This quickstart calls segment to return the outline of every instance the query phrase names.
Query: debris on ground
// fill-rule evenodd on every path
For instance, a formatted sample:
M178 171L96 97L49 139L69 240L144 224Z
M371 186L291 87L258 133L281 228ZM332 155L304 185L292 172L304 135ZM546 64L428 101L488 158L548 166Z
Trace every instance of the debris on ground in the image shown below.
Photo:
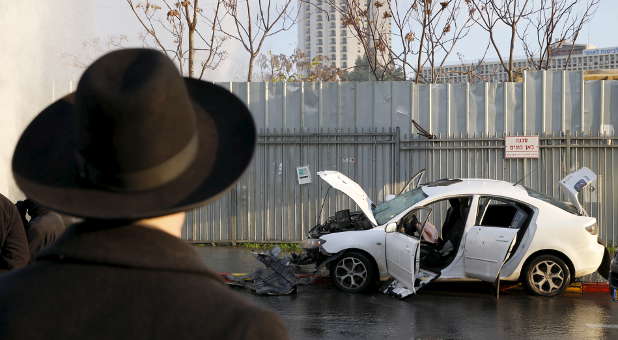
M399 281L395 280L391 280L386 286L380 290L383 294L394 296L403 299L411 295L415 293L402 285Z
M416 294L421 288L430 283L439 277L438 273L423 269L420 269L416 276L414 290L409 289L396 279L392 279L391 281L386 283L380 290L383 294L394 296L398 298L403 299L413 294Z
M227 285L243 287L251 290L260 295L286 295L295 293L297 285L308 284L314 279L311 277L299 277L296 266L292 261L292 255L281 256L281 250L278 246L266 252L254 253L257 259L266 266L264 268L260 268L251 274L238 276L234 275L224 275Z
M309 274L314 274L317 270L317 266L314 258L305 251L299 254L297 253L290 253L290 262L296 266L298 273Z

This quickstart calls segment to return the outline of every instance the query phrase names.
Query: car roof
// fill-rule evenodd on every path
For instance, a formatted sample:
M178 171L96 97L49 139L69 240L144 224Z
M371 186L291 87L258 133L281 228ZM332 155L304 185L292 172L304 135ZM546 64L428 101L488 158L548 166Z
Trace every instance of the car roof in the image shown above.
M443 179L428 183L422 185L422 189L429 197L433 196L475 194L479 194L503 196L523 199L527 200L531 198L523 186L499 180L467 178L461 179Z

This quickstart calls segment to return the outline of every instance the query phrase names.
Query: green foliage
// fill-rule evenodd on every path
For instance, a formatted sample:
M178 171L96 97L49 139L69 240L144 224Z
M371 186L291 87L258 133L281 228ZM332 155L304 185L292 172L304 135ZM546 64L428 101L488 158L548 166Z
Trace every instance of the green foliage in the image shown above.
M277 82L318 81L339 81L345 72L331 63L327 57L319 55L309 59L308 55L297 48L292 55L278 54L274 54L270 51L266 54L260 55L258 61L262 74L262 78L267 81Z
M343 76L343 80L350 81L376 81L377 79L374 73L372 73L369 63L366 56L356 58L354 69ZM393 67L389 70L385 70L384 68L379 69L377 73L380 74L384 73L384 76L382 80L386 81L393 80L405 80L403 74L403 70L399 67Z

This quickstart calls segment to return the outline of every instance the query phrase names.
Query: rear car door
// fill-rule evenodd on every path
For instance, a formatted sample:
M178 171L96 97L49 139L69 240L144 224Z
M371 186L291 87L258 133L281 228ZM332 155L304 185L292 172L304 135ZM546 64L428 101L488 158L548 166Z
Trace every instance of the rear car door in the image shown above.
M516 242L518 231L528 219L528 213L513 203L506 200L489 197L481 197L479 201L475 226L468 230L465 241L464 256L464 269L466 276L492 282L496 280L504 264L510 255Z

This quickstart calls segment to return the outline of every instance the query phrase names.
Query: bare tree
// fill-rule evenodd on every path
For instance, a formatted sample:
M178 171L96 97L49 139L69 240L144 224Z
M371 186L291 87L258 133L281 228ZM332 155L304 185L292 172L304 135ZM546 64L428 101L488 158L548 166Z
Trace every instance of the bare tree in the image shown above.
M207 11L199 6L199 0L186 0L175 2L164 0L147 0L143 2L137 2L133 0L126 0L131 10L145 31L143 38L144 44L153 45L165 53L177 63L182 74L186 74L190 77L202 78L207 69L215 69L226 56L223 46L225 37L220 35L217 29L222 15L222 0L217 0L212 9ZM200 64L198 72L195 67L198 62Z
M467 63L463 58L463 54L457 53L458 58L462 66L462 70L455 70L447 71L446 76L449 74L456 74L460 76L462 75L466 76L468 82L472 83L478 81L485 82L489 80L489 75L485 74L482 70L482 68L485 58L490 47L488 43L481 58L476 61L472 63Z
M276 34L290 29L295 23L298 11L293 5L296 1L292 0L282 0L278 1L264 0L253 1L247 0L223 0L225 5L226 15L232 22L233 29L226 29L223 24L219 21L218 29L230 38L238 41L249 54L247 81L252 81L254 63L263 47L266 40Z
M369 68L375 79L380 80L390 79L395 67L403 73L403 79L407 79L414 73L416 82L435 82L438 78L438 70L445 62L454 49L456 43L467 35L473 23L469 16L460 14L462 0L433 1L429 0L328 0L327 5L331 8L335 8L342 18L342 22L360 43L367 59ZM310 4L328 14L321 1L304 0ZM428 64L431 70L429 79L423 78L422 69Z
M529 64L538 70L549 69L553 50L566 44L572 44L567 59L570 59L573 50L574 44L585 23L589 22L595 10L598 6L600 0L590 0L586 1L578 0L538 0L538 8L535 14L525 18L531 30L524 30L518 34L524 48ZM533 41L529 41L529 38L526 32L533 31ZM563 67L568 68L568 61Z
M476 14L473 19L477 25L488 33L490 43L498 57L502 67L507 74L507 79L509 82L514 81L515 77L514 70L514 54L518 35L525 35L526 33L518 30L523 29L519 26L522 20L535 13L531 1L527 0L466 0L469 10L472 14ZM498 23L506 26L510 36L508 44L508 57L498 45L497 40L496 33L498 29Z
M298 81L339 81L346 71L333 65L326 56L316 56L310 59L305 53L297 49L292 55L278 54L273 54L270 51L266 54L261 54L257 60L262 72L262 78L267 81L274 81L272 82L283 81L291 82Z
M90 65L93 61L95 59L110 50L122 48L124 44L128 42L128 39L126 35L113 35L102 39L98 37L87 40L82 42L80 56L67 53L62 53L62 58L67 59L70 65L77 68L84 69Z
M422 27L417 59L417 70L415 82L419 83L422 70L428 65L429 71L429 77L425 77L424 82L433 83L437 81L442 72L442 68L447 59L452 52L456 44L468 34L473 23L473 17L469 12L464 14L460 13L462 0L454 0L438 2L433 2L429 0L417 1L422 7L417 18ZM418 5L416 12L419 12Z
M390 74L394 67L394 64L390 54L391 44L391 35L389 22L392 17L392 13L389 7L385 5L385 1L373 0L327 0L325 5L333 8L340 14L342 23L360 43L368 62L369 70L377 80L383 80L389 78ZM316 5L314 0L314 5L326 13L326 8L322 6L319 0Z

